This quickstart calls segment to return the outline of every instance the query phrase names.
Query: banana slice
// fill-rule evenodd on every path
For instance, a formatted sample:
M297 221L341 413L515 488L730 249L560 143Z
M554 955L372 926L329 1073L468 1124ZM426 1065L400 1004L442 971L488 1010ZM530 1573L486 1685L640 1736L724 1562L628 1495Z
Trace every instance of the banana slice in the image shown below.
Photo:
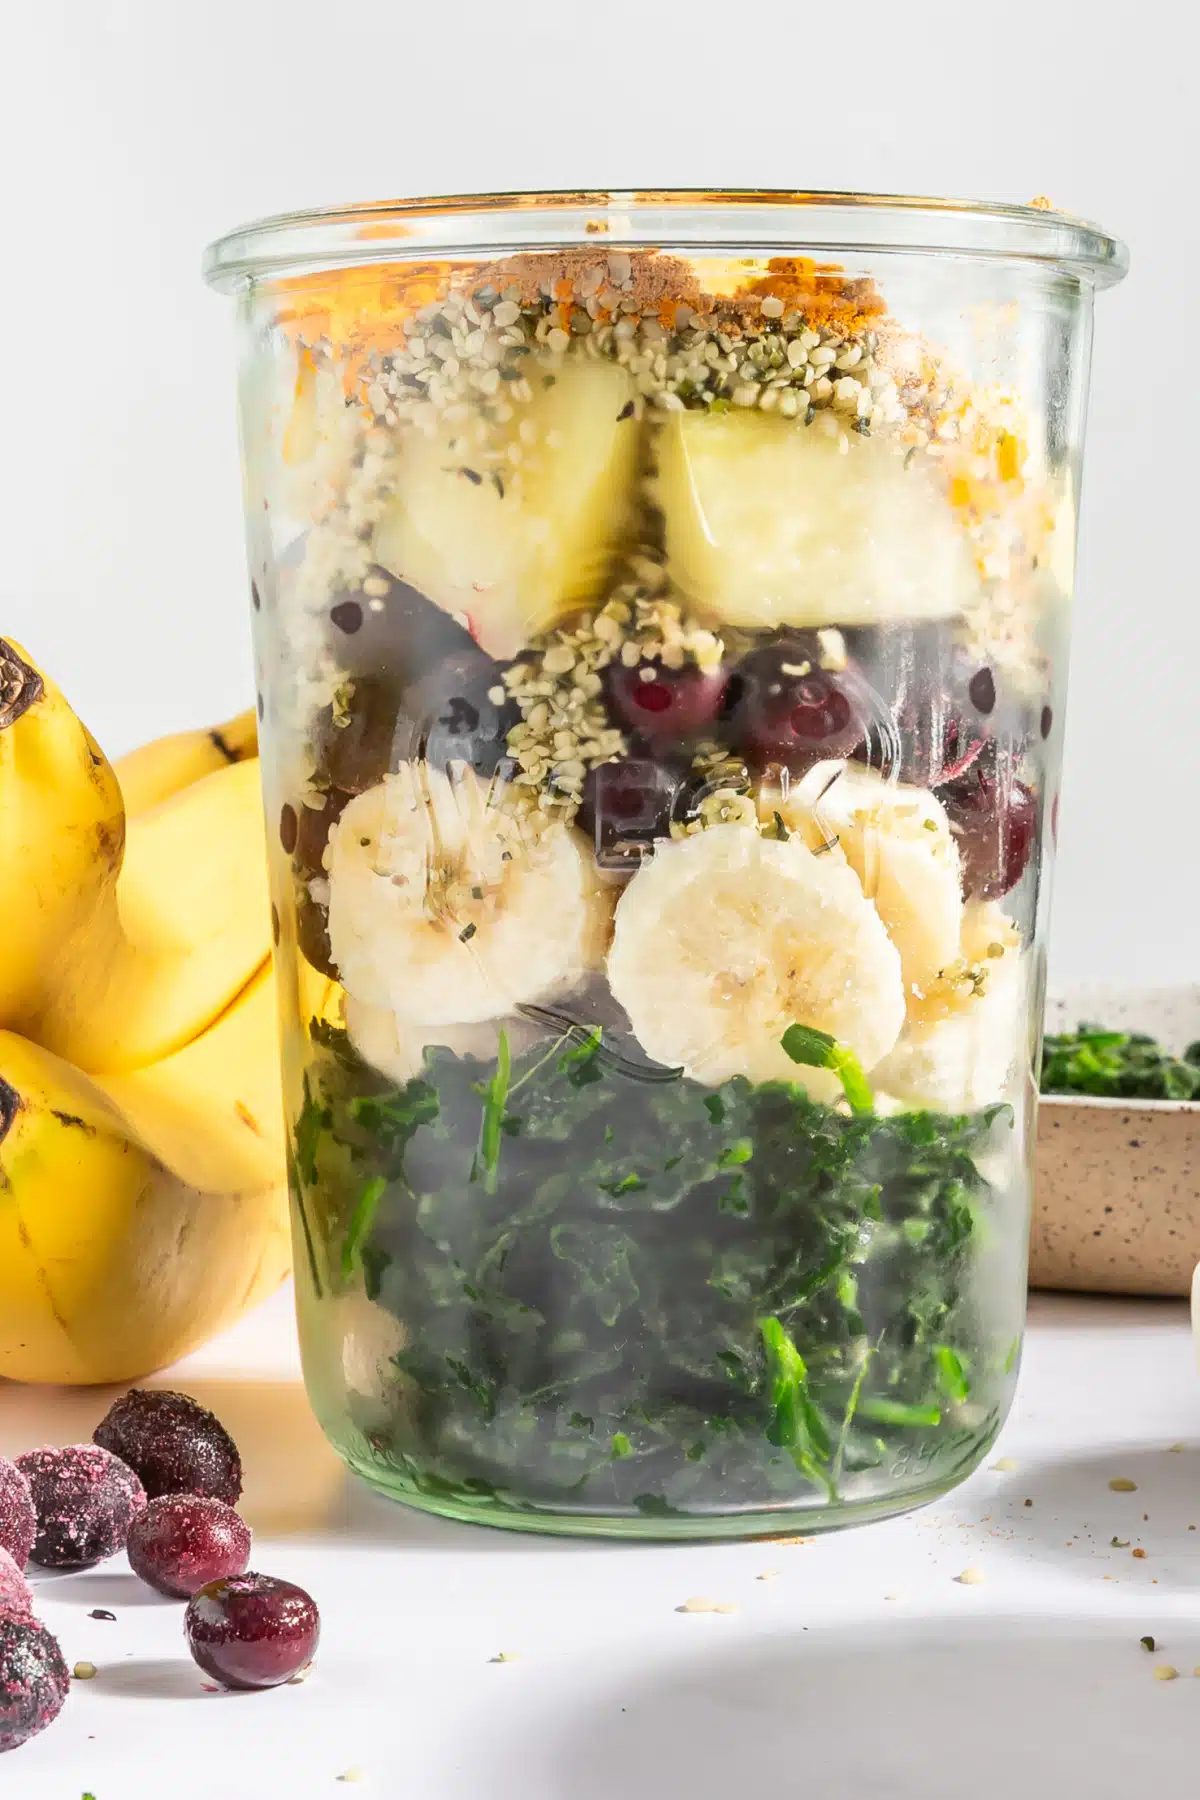
M357 1052L376 1070L400 1085L423 1073L425 1049L440 1046L461 1057L471 1057L490 1062L496 1058L500 1028L504 1029L513 1058L522 1055L546 1034L544 1028L517 1015L473 1025L432 1027L415 1027L402 1021L389 1009L371 1006L347 996L345 1011L346 1029Z
M910 1007L933 989L941 972L958 960L963 927L960 857L945 810L932 791L892 781L854 763L819 763L776 801L767 790L758 803L766 816L777 809L789 830L799 832L812 850L836 840L899 952Z
M965 907L960 960L920 1003L892 1052L871 1072L873 1087L906 1103L952 1113L973 1111L1006 1098L1028 1057L1026 1002L1028 958L1022 954L1020 932L995 902L972 902Z
M633 491L639 427L625 412L634 391L625 370L595 360L558 360L544 372L529 370L535 397L480 446L468 424L447 427L430 437L414 430L400 456L396 500L376 529L373 558L450 613L466 616L473 635L488 653L504 661L564 613L588 601L602 588L627 521Z
M948 616L961 610L977 586L973 566L953 511L925 469L883 439L832 435L822 428L751 413L714 416L691 411L672 414L659 436L657 492L665 517L669 572L685 596L729 624L751 628L853 626Z
M329 879L329 935L333 958L348 996L369 1006L387 1008L402 1022L432 1026L476 1024L569 989L601 960L611 926L612 889L602 884L581 833L554 823L535 831L512 807L512 790L500 780L482 784L469 767L456 763L449 776L422 762L410 762L349 803L331 834L324 860Z
M740 1073L753 1081L800 1081L822 1100L840 1097L840 1087L827 1072L799 1069L783 1051L780 1039L795 1021L831 1033L870 1067L891 1049L903 1024L904 1002L899 956L850 867L811 852L797 839L773 841L740 824L718 825L660 849L637 871L618 904L608 966L609 982L646 1054L712 1086Z

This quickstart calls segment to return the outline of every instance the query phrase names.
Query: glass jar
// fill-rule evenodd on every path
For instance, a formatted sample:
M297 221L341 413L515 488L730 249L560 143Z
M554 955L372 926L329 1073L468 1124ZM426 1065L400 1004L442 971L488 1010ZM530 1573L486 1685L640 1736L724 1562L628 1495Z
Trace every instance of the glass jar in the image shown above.
M352 1468L395 1498L456 1518L550 1531L686 1538L814 1529L898 1512L944 1492L978 1464L1006 1416L1020 1355L1043 979L1092 296L1125 270L1119 244L1051 210L837 195L644 193L501 196L304 213L247 228L209 251L208 279L237 296L242 446L291 1154L298 1312L307 1386L326 1433Z

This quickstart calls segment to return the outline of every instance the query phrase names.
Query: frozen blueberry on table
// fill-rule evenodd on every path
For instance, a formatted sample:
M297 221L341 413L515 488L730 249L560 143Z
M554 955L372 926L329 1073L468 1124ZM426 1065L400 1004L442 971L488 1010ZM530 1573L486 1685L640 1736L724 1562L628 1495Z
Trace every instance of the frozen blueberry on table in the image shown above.
M282 1580L250 1572L210 1583L191 1598L185 1617L185 1630L191 1654L200 1667L227 1687L243 1689L269 1688L288 1680L311 1661L319 1642L320 1622L316 1604L304 1589Z
M58 1643L47 1629L29 1614L0 1605L0 1752L16 1749L50 1725L62 1707L69 1690L69 1674Z
M48 1447L27 1452L16 1460L28 1480L37 1518L37 1531L30 1559L43 1567L81 1570L123 1549L131 1520L147 1501L137 1474L118 1457L96 1444L79 1444L60 1449Z
M251 1532L239 1515L224 1502L206 1495L172 1494L152 1499L131 1525L126 1549L133 1572L157 1591L170 1597L186 1599L213 1581L244 1572L250 1559Z
M0 1546L0 1607L22 1612L32 1610L33 1604L32 1591L23 1573L7 1550Z
M19 1569L23 1569L29 1558L37 1527L35 1508L26 1477L18 1465L0 1456L0 1547L8 1552Z
M134 1389L115 1402L93 1434L94 1441L123 1459L137 1473L150 1499L169 1493L192 1493L212 1496L234 1506L242 1491L242 1468L237 1446L216 1417L191 1397L177 1392Z

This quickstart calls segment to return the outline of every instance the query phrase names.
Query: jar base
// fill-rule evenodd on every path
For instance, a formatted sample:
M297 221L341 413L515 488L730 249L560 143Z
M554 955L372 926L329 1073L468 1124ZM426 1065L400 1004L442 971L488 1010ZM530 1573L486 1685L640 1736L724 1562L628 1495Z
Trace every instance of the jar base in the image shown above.
M992 1449L1000 1424L972 1447L956 1468L939 1471L936 1480L868 1499L818 1506L757 1509L739 1513L662 1517L546 1510L520 1506L489 1495L474 1498L426 1493L400 1471L342 1450L348 1468L378 1494L407 1508L451 1521L502 1530L550 1536L667 1543L677 1542L768 1541L818 1534L873 1523L906 1514L938 1501L968 1478Z

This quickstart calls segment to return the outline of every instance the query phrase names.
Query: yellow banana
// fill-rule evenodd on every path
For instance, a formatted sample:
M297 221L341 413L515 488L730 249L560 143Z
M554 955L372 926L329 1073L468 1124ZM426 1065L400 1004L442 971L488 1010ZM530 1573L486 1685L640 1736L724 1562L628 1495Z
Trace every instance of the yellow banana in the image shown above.
M156 1064L122 1074L95 1077L95 1084L121 1112L127 1127L170 1171L197 1188L251 1188L283 1181L285 1157L275 981L270 963L265 963L232 1005L197 1038Z
M257 760L227 764L128 822L123 870L103 887L90 913L65 934L52 954L48 946L41 1005L10 1020L20 1031L89 1072L114 1072L151 1065L190 1041L235 999L271 952L265 845Z
M40 672L16 643L0 640L0 1025L15 1024L36 1013L45 998L44 983L55 949L84 925L116 878L121 863L124 829L121 795L110 765L55 685Z
M222 1330L283 1280L289 1261L285 1184L278 1166L272 1183L257 1186L195 1185L157 1159L113 1099L88 1077L51 1053L11 1032L0 1032L0 1376L31 1382L88 1383L127 1381L162 1367ZM163 1099L162 1146L176 1138L183 1162L192 1157L192 1128L181 1125L187 1081ZM203 1108L202 1054L195 1067L195 1108ZM212 1028L228 1051L230 1019ZM264 977L247 997L255 1007L268 984ZM215 1156L211 1169L195 1162L195 1173L217 1174ZM238 1165L229 1169L235 1185L247 1171ZM259 1074L245 1070L256 1098ZM245 1035L245 1053L256 1037L253 1026Z
M196 730L167 735L132 751L113 764L124 801L127 818L146 811L192 783L229 763L242 761L257 756L257 720L253 708L225 723L207 730Z

